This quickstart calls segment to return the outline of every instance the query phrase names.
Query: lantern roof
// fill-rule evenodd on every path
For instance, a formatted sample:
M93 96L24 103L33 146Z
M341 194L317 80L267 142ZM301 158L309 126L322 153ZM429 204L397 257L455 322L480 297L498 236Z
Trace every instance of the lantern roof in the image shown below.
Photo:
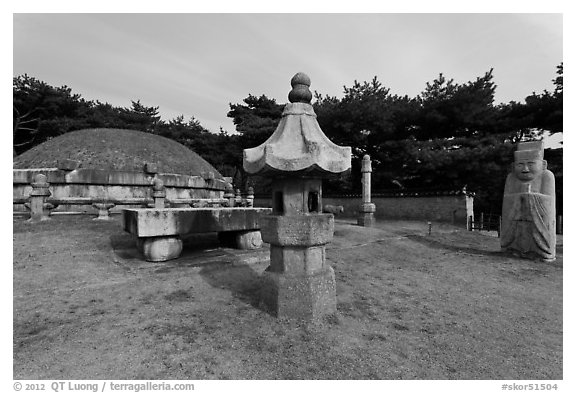
M329 140L321 129L317 121L316 115L311 104L312 95L309 89L311 79L303 73L297 73L291 80L292 89L288 96L290 103L286 104L280 121L275 131L266 142L256 147L244 150L243 166L247 173L254 175L277 175L293 173L300 173L322 177L347 171L351 166L351 148L338 146Z

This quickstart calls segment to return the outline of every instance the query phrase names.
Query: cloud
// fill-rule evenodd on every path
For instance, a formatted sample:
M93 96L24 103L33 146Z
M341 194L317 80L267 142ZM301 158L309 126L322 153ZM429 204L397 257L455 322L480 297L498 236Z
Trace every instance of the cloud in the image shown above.
M178 114L195 117L206 127L216 132L220 125L232 130L232 121L226 117L229 103L239 103L250 94L265 94L281 103L287 101L290 78L299 70L308 73L312 80L312 90L341 97L344 85L351 86L354 81L371 80L375 75L394 94L416 96L441 72L460 83L473 80L493 67L499 100L522 100L532 92L551 88L556 66L562 61L562 32L561 15L475 14L15 14L14 19L14 75L27 73L53 85L66 84L85 97L126 106L132 100L140 99L147 106L159 106L163 117L169 119Z

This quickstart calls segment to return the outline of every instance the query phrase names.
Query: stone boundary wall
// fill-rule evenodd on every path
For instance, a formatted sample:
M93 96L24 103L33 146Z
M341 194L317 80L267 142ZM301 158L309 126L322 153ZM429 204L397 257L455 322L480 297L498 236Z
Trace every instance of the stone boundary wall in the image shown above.
M24 204L28 202L29 196L32 189L31 183L37 174L44 174L47 178L51 195L47 198L47 202L57 206L51 211L55 213L62 212L93 213L97 211L91 204L96 203L112 203L116 205L109 212L118 212L125 207L144 207L153 204L153 179L159 179L163 181L166 192L167 207L182 207L189 206L189 200L196 199L222 199L227 182L221 179L215 179L213 175L205 177L175 174L86 169L65 170L56 168L40 168L38 169L13 169L13 212L27 214L27 209Z
M375 217L385 219L410 220L421 220L451 223L467 229L468 216L473 216L473 194L464 192L454 192L445 194L413 195L416 193L407 193L403 195L398 193L379 197L378 194L372 194L371 200L376 206ZM345 195L343 196L323 196L322 201L324 206L329 205L344 206L344 213L337 216L351 218L357 217L362 200L362 195ZM271 207L271 199L256 195L254 202L254 207Z

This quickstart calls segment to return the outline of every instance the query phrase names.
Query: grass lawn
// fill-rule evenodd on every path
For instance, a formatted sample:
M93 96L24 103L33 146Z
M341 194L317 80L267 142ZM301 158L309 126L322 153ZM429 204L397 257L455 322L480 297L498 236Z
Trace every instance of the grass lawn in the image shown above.
M435 223L430 236L425 222L378 222L375 228L358 227L350 221L337 220L334 241L327 248L327 257L336 273L338 314L311 325L276 319L258 307L258 277L267 266L268 248L248 252L219 247L215 234L191 237L181 259L162 263L142 262L129 235L123 232L118 218L108 222L94 221L89 217L58 216L47 222L32 225L16 217L13 223L13 321L13 379L425 379L563 379L562 275L563 271L562 239L559 235L558 261L550 264L501 256L498 237Z

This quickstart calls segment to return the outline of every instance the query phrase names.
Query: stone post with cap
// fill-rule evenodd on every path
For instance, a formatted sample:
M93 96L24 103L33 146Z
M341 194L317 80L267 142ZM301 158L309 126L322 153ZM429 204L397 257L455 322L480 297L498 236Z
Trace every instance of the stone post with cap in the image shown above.
M371 175L372 169L370 156L366 154L362 160L361 173L362 171L362 203L359 208L358 220L357 222L359 226L373 227L375 221L374 214L376 210L375 204L371 202Z
M234 207L235 203L235 196L233 186L231 183L227 183L226 182L225 187L224 196L223 194L224 199L228 200L228 206L230 207Z
M242 198L241 191L239 188L235 190L237 191L236 192L234 202L234 206L241 207L242 205Z
M31 215L28 221L31 222L37 222L44 221L49 219L49 209L46 208L46 200L51 194L46 175L42 174L36 174L31 184L32 190L29 196L29 203Z
M302 320L313 320L336 311L336 293L334 272L326 260L325 245L332 240L334 228L334 215L322 213L322 178L339 174L349 170L351 165L351 148L338 146L331 142L321 130L311 103L310 78L302 73L297 73L291 80L292 89L288 96L290 102L285 107L280 121L275 131L267 141L256 147L244 150L243 166L248 174L272 177L272 214L260 217L262 240L270 244L270 265L262 275L261 302L278 317Z
M254 200L255 196L254 195L254 191L253 187L249 186L247 190L246 205L246 207L254 207Z
M152 186L152 195L154 203L154 208L161 209L165 208L166 188L165 190L164 182L158 178L154 178Z

